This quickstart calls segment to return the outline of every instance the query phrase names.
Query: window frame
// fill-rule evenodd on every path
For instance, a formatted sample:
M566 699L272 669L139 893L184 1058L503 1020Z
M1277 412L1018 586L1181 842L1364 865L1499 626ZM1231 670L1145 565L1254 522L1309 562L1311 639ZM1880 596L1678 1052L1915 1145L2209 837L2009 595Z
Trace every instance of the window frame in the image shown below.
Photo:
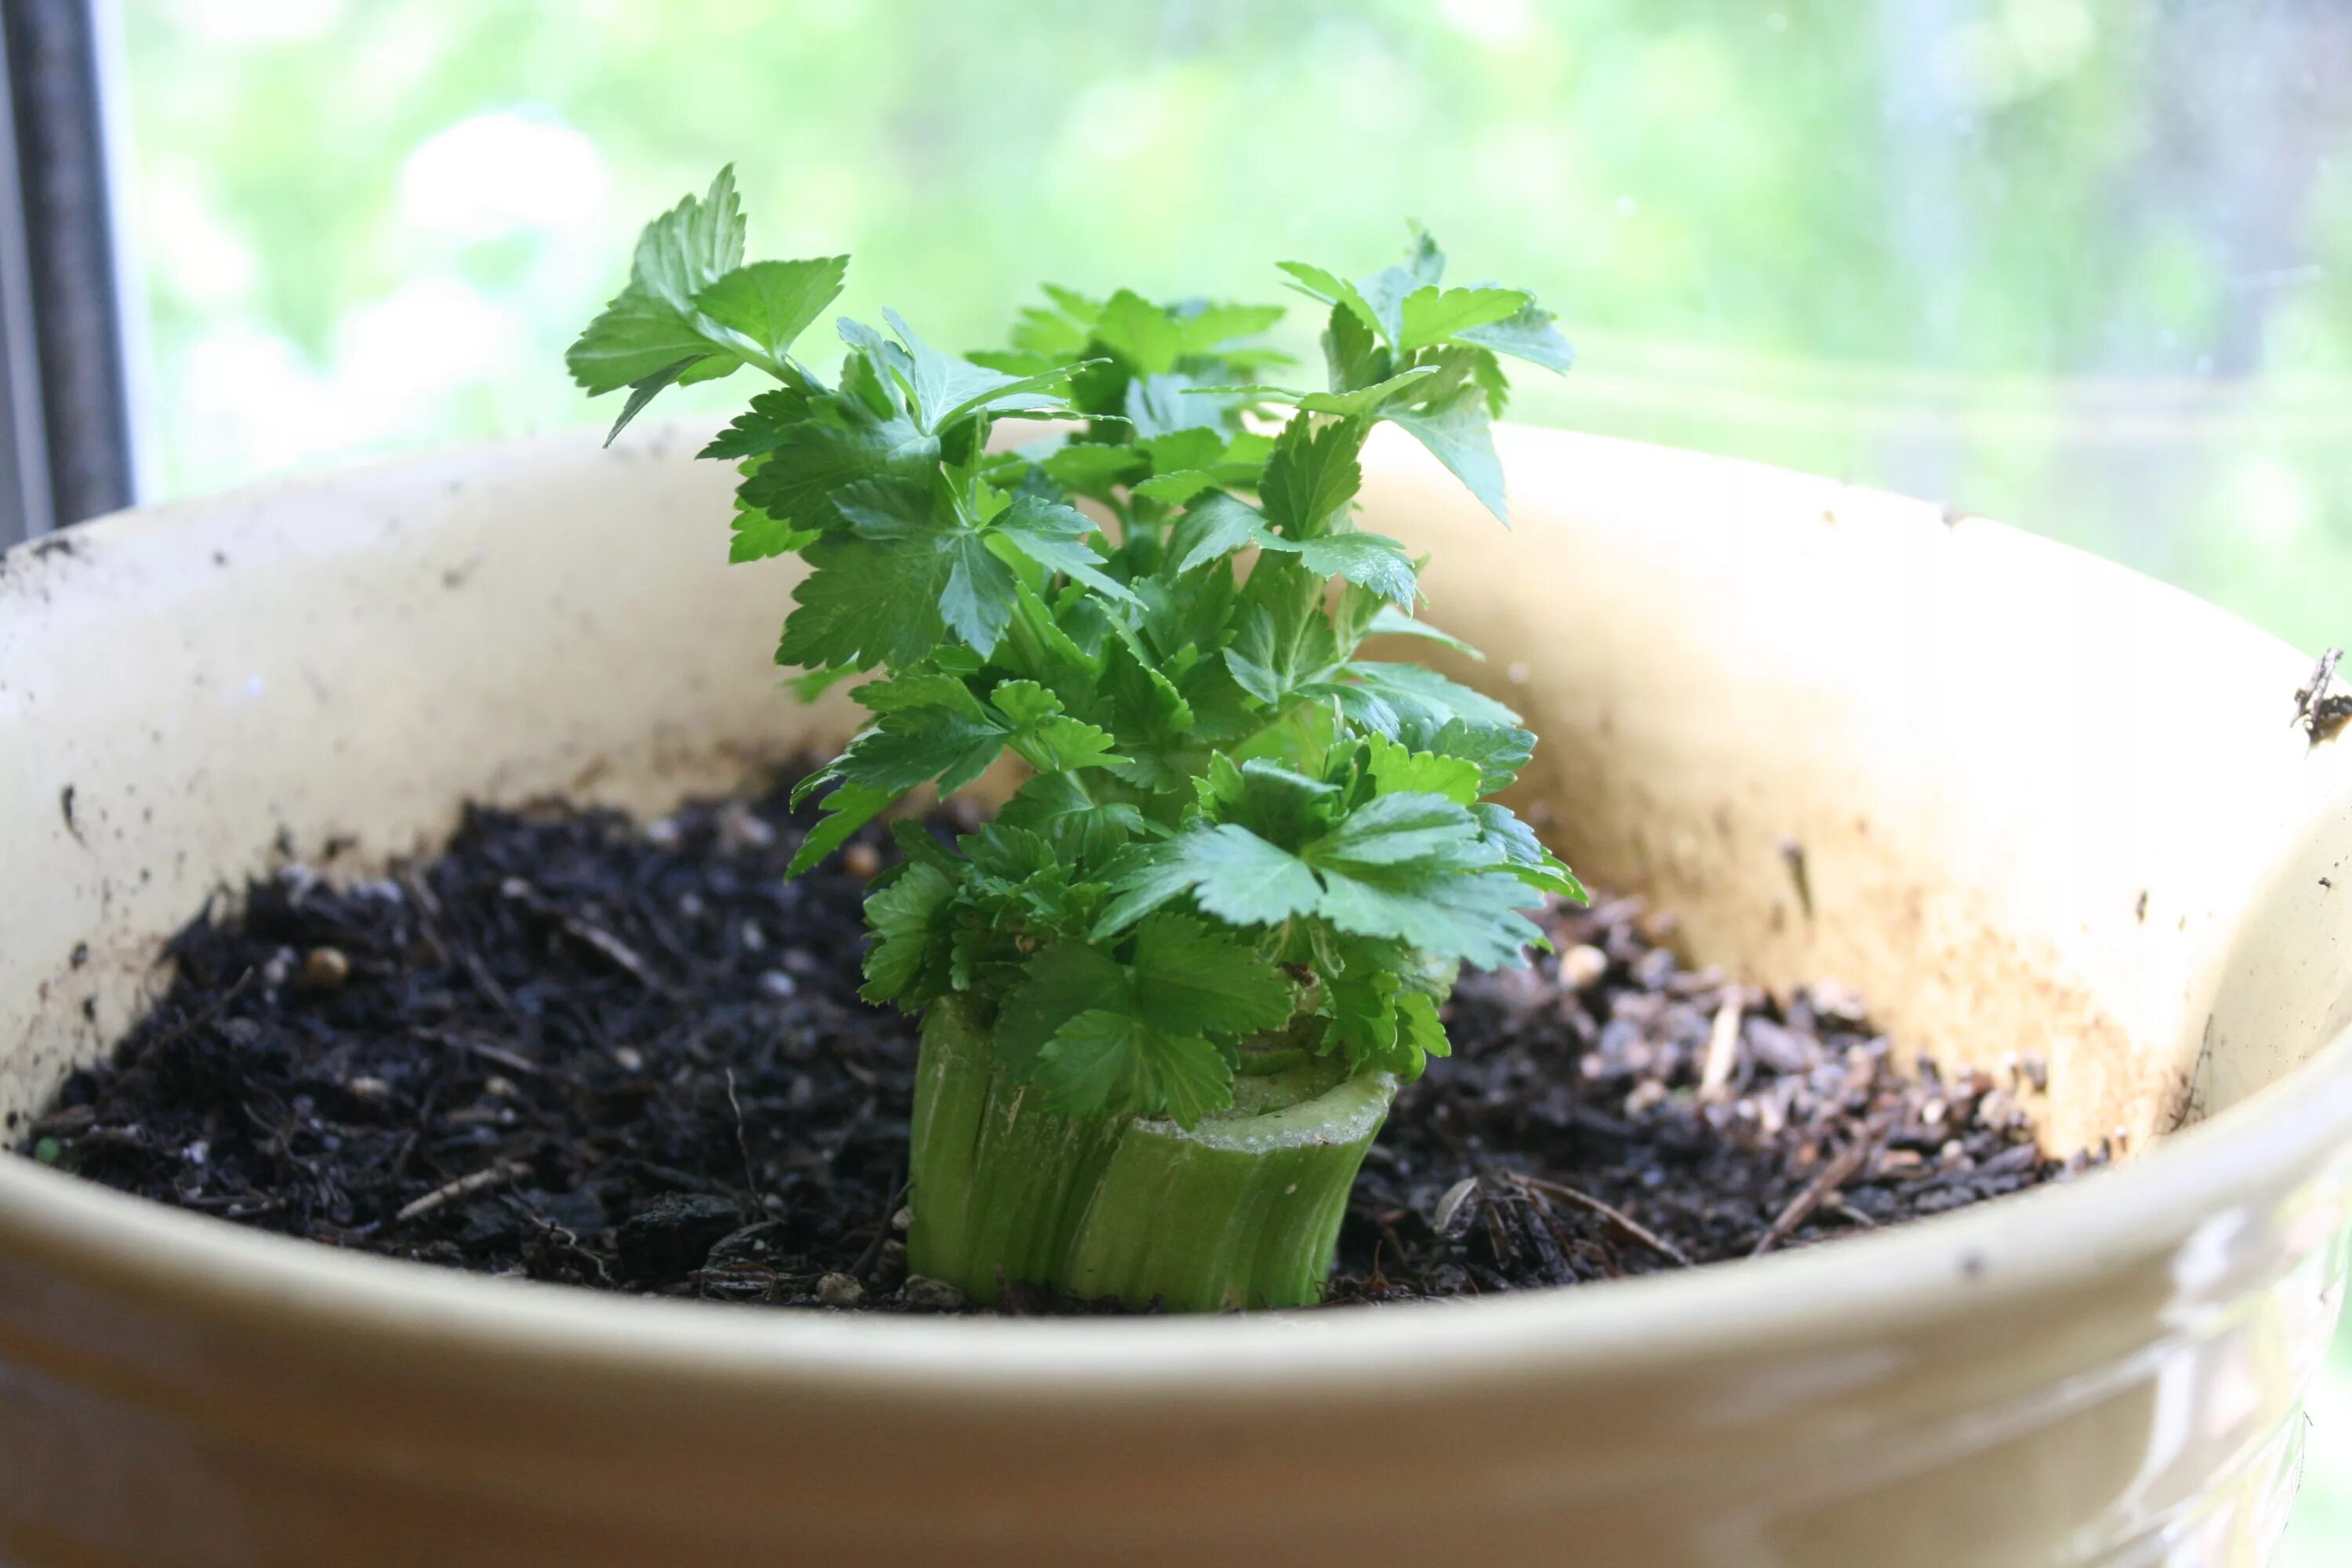
M111 0L0 0L0 548L134 502L139 493L131 347L135 329L114 194L119 185L119 19Z

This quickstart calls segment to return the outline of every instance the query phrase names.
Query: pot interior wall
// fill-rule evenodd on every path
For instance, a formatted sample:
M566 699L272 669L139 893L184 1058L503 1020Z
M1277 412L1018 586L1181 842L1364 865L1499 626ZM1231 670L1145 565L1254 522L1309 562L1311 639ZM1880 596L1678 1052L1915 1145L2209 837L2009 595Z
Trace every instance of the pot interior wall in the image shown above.
M1513 701L1544 739L1522 794L1587 877L1675 908L1696 954L1777 986L1826 975L1861 987L1905 1047L1986 1066L2036 1054L2048 1062L2047 1140L2064 1150L2119 1134L2127 1151L2270 1084L2352 1019L2352 995L2330 951L2343 922L2322 868L2352 855L2343 759L2287 727L2298 656L2215 610L2075 552L1929 505L1745 464L1559 433L1506 431L1515 528L1499 528L1409 442L1375 443L1366 523L1433 553L1428 616L1486 647L1491 662L1453 670ZM571 437L457 453L114 520L0 561L0 1110L18 1117L115 1037L157 986L162 941L205 901L292 853L354 876L443 838L465 799L513 803L556 791L652 812L847 736L856 712L839 693L804 709L765 661L794 566L723 567L729 474L675 430L604 450Z

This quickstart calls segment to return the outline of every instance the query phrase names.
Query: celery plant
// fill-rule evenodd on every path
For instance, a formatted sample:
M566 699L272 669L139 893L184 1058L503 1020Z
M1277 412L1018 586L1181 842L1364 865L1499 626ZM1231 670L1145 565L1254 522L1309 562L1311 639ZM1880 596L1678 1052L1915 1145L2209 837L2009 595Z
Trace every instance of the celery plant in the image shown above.
M802 790L823 793L823 816L793 865L797 874L917 788L961 789L1009 751L1024 776L992 823L945 847L911 821L895 824L906 857L870 893L865 994L924 1015L911 1163L911 1267L990 1300L1010 1281L1184 1310L1298 1305L1319 1295L1352 1180L1401 1081L1448 1049L1438 1010L1460 967L1517 964L1541 937L1527 913L1548 892L1581 897L1574 877L1494 795L1528 761L1534 739L1505 707L1424 668L1359 657L1370 636L1445 637L1416 619L1417 566L1397 542L1354 524L1361 446L1380 420L1402 426L1501 517L1502 477L1488 426L1507 395L1500 355L1565 370L1569 347L1527 292L1444 284L1438 247L1418 233L1404 261L1358 281L1286 262L1293 286L1328 309L1324 391L1264 384L1285 358L1254 343L1282 308L1047 290L1002 352L949 356L885 310L887 331L844 319L842 369L829 386L793 355L793 343L840 291L846 258L742 263L744 225L729 173L644 230L628 285L570 351L571 370L590 394L628 390L614 436L662 389L754 367L773 380L702 454L739 466L732 560L804 559L776 658L812 689L854 675L869 725ZM1030 446L992 440L1002 420L1062 422Z

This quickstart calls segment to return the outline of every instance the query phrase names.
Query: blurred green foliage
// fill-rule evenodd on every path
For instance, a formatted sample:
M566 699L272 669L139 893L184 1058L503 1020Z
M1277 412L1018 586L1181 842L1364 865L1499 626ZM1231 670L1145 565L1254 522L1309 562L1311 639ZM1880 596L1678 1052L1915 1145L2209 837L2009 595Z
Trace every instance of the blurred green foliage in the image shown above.
M992 344L1049 263L1073 287L1280 299L1276 256L1385 262L1414 216L1481 270L1538 289L1582 353L1575 374L1523 396L1520 417L1732 452L1906 490L2077 542L2210 596L2307 646L2352 637L2352 9L2330 0L158 0L124 8L136 172L130 203L151 306L152 430L163 490L179 494L359 452L594 420L561 365L568 332L619 285L614 259L642 218L737 161L760 254L856 253L845 310L902 309L943 345ZM2333 1372L2290 1562L2352 1559L2352 1352Z

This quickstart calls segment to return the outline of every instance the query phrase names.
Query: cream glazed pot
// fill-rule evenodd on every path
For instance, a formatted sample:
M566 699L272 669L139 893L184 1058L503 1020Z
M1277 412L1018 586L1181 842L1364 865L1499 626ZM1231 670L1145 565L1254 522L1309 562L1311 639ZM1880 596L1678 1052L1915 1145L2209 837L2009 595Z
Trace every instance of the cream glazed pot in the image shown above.
M1502 531L1409 443L1374 444L1366 522L1433 554L1430 616L1489 651L1478 671L1544 738L1522 795L1580 870L1678 910L1692 952L1773 985L1831 975L1864 989L1901 1043L1957 1064L2042 1051L2053 1145L2120 1141L2121 1168L1923 1224L1755 1263L1474 1303L1246 1319L1062 1322L861 1319L608 1297L436 1271L254 1233L0 1157L0 1558L16 1564L1622 1564L1651 1568L1906 1568L2260 1563L2284 1522L2300 1453L2300 1399L2336 1316L2352 1179L2352 740L2312 745L2288 721L2308 658L2203 604L2069 550L1924 503L1752 465L1616 441L1506 429L1516 529ZM473 448L119 517L0 558L0 1110L27 1113L154 994L160 942L215 890L343 836L352 875L446 836L461 803L567 791L654 812L852 727L844 703L796 707L764 661L794 566L722 567L730 473L674 430L602 452L589 435Z

